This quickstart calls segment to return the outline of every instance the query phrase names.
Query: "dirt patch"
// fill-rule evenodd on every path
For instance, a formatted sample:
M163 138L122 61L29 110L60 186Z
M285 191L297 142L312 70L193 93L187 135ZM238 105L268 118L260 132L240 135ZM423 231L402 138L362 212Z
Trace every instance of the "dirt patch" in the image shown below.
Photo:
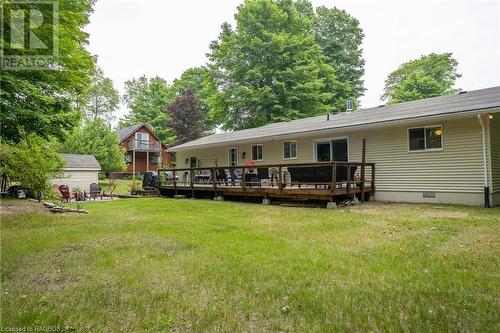
M30 213L34 213L49 214L49 211L40 204L35 202L28 201L14 200L15 201L2 202L0 206L0 215L16 215Z
M469 216L469 213L458 211L430 211L425 214L426 216L434 218L465 218Z

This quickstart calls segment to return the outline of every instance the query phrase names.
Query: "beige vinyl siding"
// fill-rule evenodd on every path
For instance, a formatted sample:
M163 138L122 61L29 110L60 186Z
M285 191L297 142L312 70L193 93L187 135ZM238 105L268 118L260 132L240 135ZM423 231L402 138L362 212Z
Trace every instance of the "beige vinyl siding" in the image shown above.
M491 121L490 119L490 133L491 165L492 189L492 193L500 193L500 114L496 113Z
M240 145L230 145L239 148L239 164L244 165L251 157L251 144L256 143L263 144L263 161L255 164L296 163L314 161L314 140L328 138L337 138L348 137L349 153L349 160L355 162L361 162L362 137L367 139L366 161L376 163L376 181L377 191L391 191L422 192L426 191L464 193L482 193L483 175L481 141L481 129L475 116L438 122L432 121L427 121L409 126L395 125L377 129L349 131L335 131L328 134L284 138L279 140L266 141L257 139L251 143ZM431 151L408 152L407 128L427 125L443 125L443 150ZM183 161L190 156L217 158L219 167L227 165L228 147L212 147L208 147L177 152L177 168L188 167ZM289 160L283 160L283 142L289 140L297 140L297 159ZM246 159L242 159L242 152L246 152Z
M53 179L50 184L61 185L66 185L72 190L73 188L78 187L84 190L89 191L89 187L91 183L98 183L98 171L88 170L64 170L62 178Z

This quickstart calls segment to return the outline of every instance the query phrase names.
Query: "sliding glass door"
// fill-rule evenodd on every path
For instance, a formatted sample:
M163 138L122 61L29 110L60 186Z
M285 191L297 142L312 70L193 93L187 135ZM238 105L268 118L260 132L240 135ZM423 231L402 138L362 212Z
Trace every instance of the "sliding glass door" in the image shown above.
M340 161L348 161L348 141L346 137L345 139L323 140L319 140L315 141L315 157L317 162Z

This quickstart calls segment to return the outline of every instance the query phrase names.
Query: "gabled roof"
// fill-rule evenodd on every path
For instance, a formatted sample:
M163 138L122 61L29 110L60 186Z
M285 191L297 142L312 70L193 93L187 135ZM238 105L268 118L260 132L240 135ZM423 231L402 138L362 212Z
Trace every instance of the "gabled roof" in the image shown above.
M329 121L325 115L271 124L261 127L211 135L170 148L171 151L175 151L204 146L253 140L294 134L295 135L324 130L343 129L361 126L369 126L400 121L407 121L419 118L465 114L476 111L487 111L491 109L500 108L500 86L461 93L453 95L435 97L404 103L361 109L348 113L343 112L329 116Z
M64 169L83 170L94 170L98 171L101 170L101 167L94 155L70 154L59 154L66 162Z
M136 124L129 127L118 129L118 134L120 141L121 142L131 135L133 133L143 126L142 122L138 124Z
M117 130L120 142L121 143L122 142L142 127L145 126L154 137L159 141L160 141L163 146L166 147L166 146L160 139L152 128L148 123L138 123L140 124L136 124L129 127L123 128Z

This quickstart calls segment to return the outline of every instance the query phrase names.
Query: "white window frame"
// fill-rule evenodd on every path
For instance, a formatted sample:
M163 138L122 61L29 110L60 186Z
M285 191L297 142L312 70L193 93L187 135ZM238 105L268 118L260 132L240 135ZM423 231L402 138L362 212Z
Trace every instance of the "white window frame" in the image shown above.
M333 148L331 144L331 141L339 140L343 140L346 139L347 141L347 159L348 159L347 163L350 159L350 140L348 136L344 136L342 137L326 138L314 139L313 142L313 161L318 163L317 158L316 143L324 143L329 142L330 144L330 156L332 159L333 155Z
M283 155L283 160L293 160L297 159L298 154L297 149L298 151L298 147L297 140L285 140L287 141L283 141L282 147ZM285 155L285 143L295 143L295 157L292 157L286 158ZM291 157L291 152L290 151L290 155Z
M228 150L228 166L231 166L231 153L230 153L232 149L235 149L236 151L236 160L235 165L238 166L239 164L239 148L237 147L229 147Z
M148 149L149 147L149 133L145 132L136 132L135 135L135 148L140 149ZM139 134L141 137L141 139L138 138Z
M263 144L252 144L251 149L251 160L255 162L259 162L263 161ZM253 148L255 147L259 147L260 145L261 149L261 158L259 159L253 159ZM257 156L258 154L258 149L257 151Z
M431 151L443 151L444 147L444 134L443 125L441 124L435 124L437 125L433 125L419 126L407 128L407 152L410 153L433 152ZM441 136L441 147L439 148L427 148L427 142L426 129L429 128L434 128L436 127L440 127L442 133ZM424 129L424 149L420 150L411 150L410 147L410 133L409 135L411 129Z

